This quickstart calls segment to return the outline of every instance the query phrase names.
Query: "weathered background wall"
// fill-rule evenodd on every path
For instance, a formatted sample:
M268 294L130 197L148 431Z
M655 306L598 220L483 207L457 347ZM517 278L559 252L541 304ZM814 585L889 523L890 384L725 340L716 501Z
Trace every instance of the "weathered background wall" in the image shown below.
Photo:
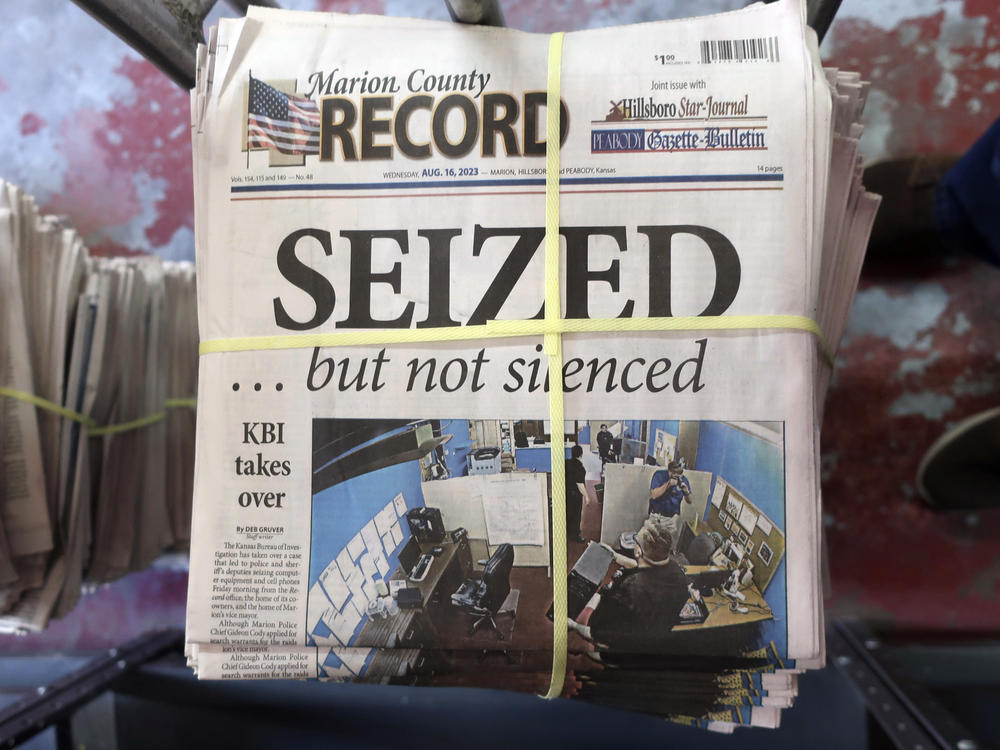
M933 512L914 494L914 473L924 450L949 423L1000 402L1000 324L995 313L1000 292L1000 271L964 257L910 258L903 254L866 270L837 368L824 427L824 496L833 612L858 612L904 628L978 630L1000 623L1000 516L995 512L944 514ZM4 30L0 34L0 174L34 194L46 211L63 215L85 235L93 252L108 254L154 253L168 259L193 258L191 155L188 133L188 95L67 0L3 3ZM828 63L858 70L872 81L863 146L868 160L919 153L961 153L1000 113L1000 5L991 0L845 0L822 49ZM73 613L38 636L0 640L0 651L19 652L110 646L155 625L183 625L186 571L168 566L130 576L85 598ZM603 26L737 8L740 1L501 0L509 26L537 32ZM443 0L284 1L285 7L447 18Z

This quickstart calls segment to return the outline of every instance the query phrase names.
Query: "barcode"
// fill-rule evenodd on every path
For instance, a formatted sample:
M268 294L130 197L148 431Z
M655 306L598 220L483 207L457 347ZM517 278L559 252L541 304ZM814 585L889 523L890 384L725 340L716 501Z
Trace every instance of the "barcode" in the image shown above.
M749 61L758 61L779 62L778 38L773 36L756 38L728 40L704 40L700 42L701 52L701 62L706 63L732 61L738 62Z

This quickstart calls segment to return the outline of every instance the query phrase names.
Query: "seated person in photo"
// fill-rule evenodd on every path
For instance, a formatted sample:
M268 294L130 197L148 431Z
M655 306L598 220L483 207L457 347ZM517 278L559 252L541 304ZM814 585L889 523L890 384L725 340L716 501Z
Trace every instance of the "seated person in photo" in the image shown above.
M608 589L592 597L580 619L590 618L584 625L570 618L567 625L604 651L627 653L645 653L667 645L672 639L671 630L679 621L680 612L689 596L688 579L679 565L671 559L672 544L670 535L655 518L646 522L636 537L636 560L631 569L624 570ZM616 555L615 562L623 562Z
M648 513L669 517L680 514L681 502L692 503L690 481L683 476L685 467L683 459L669 463L667 469L655 472L651 480Z
M690 564L695 565L707 565L711 564L711 559L717 549L722 546L722 536L717 532L705 532L694 538L689 544L685 554Z

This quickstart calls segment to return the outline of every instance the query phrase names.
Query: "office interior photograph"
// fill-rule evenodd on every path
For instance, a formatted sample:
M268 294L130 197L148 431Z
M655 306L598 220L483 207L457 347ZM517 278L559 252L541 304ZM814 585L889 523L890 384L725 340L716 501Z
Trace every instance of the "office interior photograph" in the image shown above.
M313 486L307 642L319 650L317 678L378 677L421 669L433 681L433 667L420 649L502 651L513 669L521 668L520 653L551 649L552 630L550 422L542 420L481 420L449 419L396 421L316 419L313 423ZM687 596L662 628L675 634L662 648L672 652L741 655L764 649L780 660L786 655L783 430L781 423L610 419L564 422L568 485L575 484L571 462L579 462L582 491L578 517L569 514L569 615L576 619L603 585L615 553L635 557L636 533L651 516L669 524L673 558L704 597ZM672 468L689 491L674 515L651 499L651 488L663 483ZM389 658L377 649L388 646L408 651Z

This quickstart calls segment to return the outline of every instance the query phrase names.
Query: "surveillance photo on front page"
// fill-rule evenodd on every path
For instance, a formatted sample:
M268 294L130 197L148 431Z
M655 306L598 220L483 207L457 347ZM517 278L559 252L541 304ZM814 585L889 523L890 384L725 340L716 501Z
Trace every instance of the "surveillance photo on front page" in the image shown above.
M552 678L555 634L568 637L563 697L651 713L722 732L743 725L775 727L796 694L796 673L823 664L818 447L823 401L878 199L862 187L857 143L867 86L857 74L823 69L800 1L784 0L702 18L566 33L558 62L559 120L546 104L552 76L549 35L403 19L251 9L245 19L221 21L199 53L198 87L192 92L200 362L186 655L200 678L214 679L290 678L440 686L476 686L545 694ZM546 309L546 152L559 148L559 310ZM535 323L564 320L559 361ZM555 615L562 604L554 546L566 551L565 618ZM561 382L563 412L553 418L549 394ZM553 491L553 467L565 475L565 491Z

